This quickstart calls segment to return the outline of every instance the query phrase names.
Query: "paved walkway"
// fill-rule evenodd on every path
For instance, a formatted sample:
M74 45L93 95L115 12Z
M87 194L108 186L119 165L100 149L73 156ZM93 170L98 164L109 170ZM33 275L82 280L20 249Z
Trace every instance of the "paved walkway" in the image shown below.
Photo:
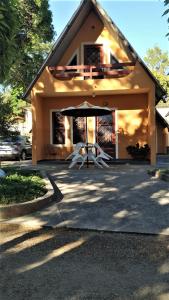
M118 232L125 232L165 234L169 234L169 183L160 180L156 178L150 177L147 173L147 169L150 169L150 166L113 165L108 169L97 169L93 167L73 170L69 170L67 165L47 164L43 164L38 167L49 170L62 194L63 198L61 201L50 206L35 214L14 219L9 222L19 222L33 225L37 224L41 226L62 227L85 229L113 231Z

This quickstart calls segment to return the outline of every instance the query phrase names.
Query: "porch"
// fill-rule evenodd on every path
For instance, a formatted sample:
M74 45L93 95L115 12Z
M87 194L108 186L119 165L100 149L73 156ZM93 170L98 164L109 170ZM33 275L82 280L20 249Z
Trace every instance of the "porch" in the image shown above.
M71 153L76 143L86 141L85 122L87 121L83 118L64 117L60 115L60 110L65 107L78 105L86 100L94 105L106 106L112 109L112 114L108 116L98 117L90 117L87 119L88 137L88 143L99 143L103 150L111 155L115 159L131 159L127 152L126 147L129 145L134 145L139 142L141 145L149 144L151 151L151 162L155 163L155 136L151 134L154 127L150 125L150 117L148 104L149 102L149 94L144 92L137 93L118 93L110 95L80 96L60 96L55 97L45 96L36 96L34 119L37 123L33 122L33 163L43 160L64 159Z

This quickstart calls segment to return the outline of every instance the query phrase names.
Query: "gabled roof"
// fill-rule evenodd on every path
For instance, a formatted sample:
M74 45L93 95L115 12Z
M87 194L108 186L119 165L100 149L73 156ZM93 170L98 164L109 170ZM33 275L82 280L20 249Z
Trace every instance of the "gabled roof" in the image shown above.
M165 120L168 124L169 127L169 107L156 107L156 109L158 112L162 117L162 118L166 119Z
M164 128L168 128L169 131L169 123L167 119L160 113L159 109L156 108L156 120L160 122Z
M134 49L119 29L103 9L97 2L96 0L83 0L77 9L61 34L57 40L48 56L39 70L36 76L30 84L27 89L23 96L24 100L29 94L31 90L43 71L46 66L52 66L57 65L64 52L78 31L80 27L89 13L92 8L99 16L103 24L111 26L112 29L115 29L119 36L126 44L135 62L136 58L142 66L146 72L151 78L155 84L156 88L156 93L157 103L164 97L166 93L165 91L154 76L147 67L143 61L138 55Z

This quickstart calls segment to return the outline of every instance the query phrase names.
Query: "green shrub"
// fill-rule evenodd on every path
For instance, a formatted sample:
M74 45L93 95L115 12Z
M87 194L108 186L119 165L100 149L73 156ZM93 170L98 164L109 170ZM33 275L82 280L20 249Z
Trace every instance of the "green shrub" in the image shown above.
M144 146L140 146L138 142L136 145L130 145L126 147L127 152L133 157L131 158L138 159L146 159L148 156L150 152L150 148L148 144L144 144Z
M46 193L46 189L45 184L39 172L37 171L25 170L9 168L7 170L7 168L3 170L6 172L7 176L2 178L0 178L0 204L4 205L5 204L20 203L32 200L39 197L44 195Z

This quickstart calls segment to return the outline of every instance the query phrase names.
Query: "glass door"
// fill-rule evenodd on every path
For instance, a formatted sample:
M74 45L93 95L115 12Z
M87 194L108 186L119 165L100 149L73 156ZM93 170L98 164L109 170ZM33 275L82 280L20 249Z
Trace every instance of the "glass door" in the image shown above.
M103 116L96 117L96 141L104 151L113 157L116 158L116 144L115 125L115 111L112 111L112 114Z
M77 143L81 142L85 143L86 141L86 118L84 117L73 117L73 144L77 144Z

